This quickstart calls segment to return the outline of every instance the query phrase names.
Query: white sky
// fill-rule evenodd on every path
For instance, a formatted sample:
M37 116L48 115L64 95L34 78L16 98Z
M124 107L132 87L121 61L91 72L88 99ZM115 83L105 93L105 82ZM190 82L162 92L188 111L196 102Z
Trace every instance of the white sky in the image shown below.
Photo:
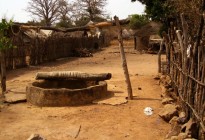
M27 22L28 20L32 20L32 18L25 10L27 6L29 0L0 0L0 18L5 17L9 19L13 18L12 19L17 22ZM121 19L127 18L129 14L142 14L144 11L144 6L138 2L136 2L132 3L131 0L107 0L108 4L105 10L113 17L115 15L116 15Z

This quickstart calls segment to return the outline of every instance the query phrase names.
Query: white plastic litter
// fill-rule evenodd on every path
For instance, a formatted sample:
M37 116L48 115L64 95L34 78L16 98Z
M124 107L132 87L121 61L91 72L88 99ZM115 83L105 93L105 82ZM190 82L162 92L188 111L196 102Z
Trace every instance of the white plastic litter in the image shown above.
M144 113L148 116L152 115L153 113L153 109L151 107L147 107L144 109Z

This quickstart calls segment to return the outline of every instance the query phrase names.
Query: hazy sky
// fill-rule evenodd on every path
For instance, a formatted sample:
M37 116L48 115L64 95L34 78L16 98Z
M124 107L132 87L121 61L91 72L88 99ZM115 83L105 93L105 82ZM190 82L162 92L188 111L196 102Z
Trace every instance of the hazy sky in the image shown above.
M5 17L9 18L8 19L12 18L17 22L27 22L28 20L32 20L32 19L28 13L25 10L27 6L27 4L29 0L0 0L0 18ZM108 4L105 10L113 17L115 15L116 15L121 19L123 19L127 17L128 15L133 14L142 14L144 11L144 6L138 2L136 2L132 3L131 0L108 0Z

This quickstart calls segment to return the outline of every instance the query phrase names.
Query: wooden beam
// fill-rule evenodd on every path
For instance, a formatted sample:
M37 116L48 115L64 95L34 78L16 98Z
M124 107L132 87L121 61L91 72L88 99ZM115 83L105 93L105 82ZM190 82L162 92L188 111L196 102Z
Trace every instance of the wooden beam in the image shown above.
M14 26L17 26L21 28L22 29L26 30L31 29L37 30L41 29L46 30L50 30L58 32L64 32L64 33L68 32L83 31L88 31L93 28L97 27L104 28L102 27L116 26L116 25L115 21L105 21L107 22L103 22L95 23L90 25L80 26L81 27L65 28L66 29L52 27L44 26L35 26L23 23L14 23L13 27ZM131 20L124 19L122 20L120 20L119 23L121 25L125 25L129 23L130 21Z

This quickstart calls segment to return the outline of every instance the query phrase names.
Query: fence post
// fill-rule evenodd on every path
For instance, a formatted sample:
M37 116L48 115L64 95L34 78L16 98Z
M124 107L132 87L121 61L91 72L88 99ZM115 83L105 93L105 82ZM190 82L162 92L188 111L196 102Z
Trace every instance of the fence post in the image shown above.
M137 38L138 37L134 36L134 48L136 51L137 47Z

